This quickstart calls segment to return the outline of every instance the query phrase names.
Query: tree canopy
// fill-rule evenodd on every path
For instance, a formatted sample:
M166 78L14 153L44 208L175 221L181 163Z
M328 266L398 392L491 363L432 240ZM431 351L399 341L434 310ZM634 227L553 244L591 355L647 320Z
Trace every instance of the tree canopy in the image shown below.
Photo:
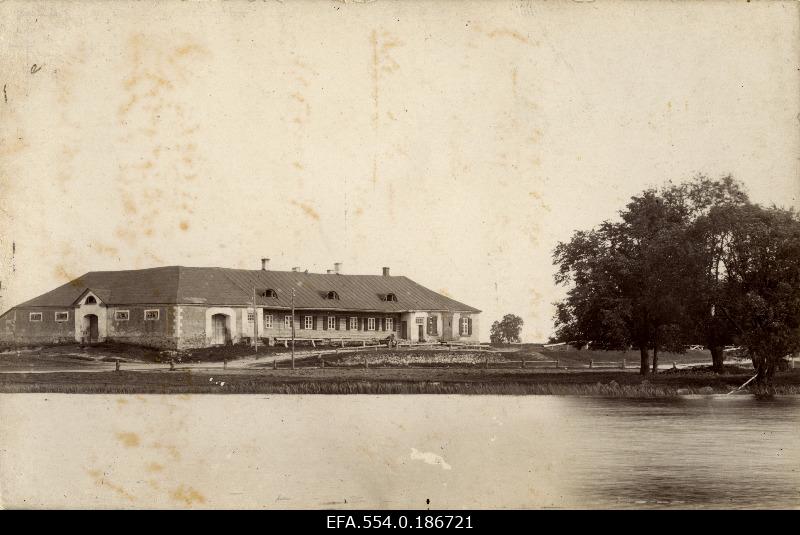
M659 349L683 350L687 344L701 342L711 350L714 369L723 371L723 347L733 341L745 346L753 359L762 359L764 377L770 377L778 358L798 349L797 315L800 286L796 282L800 265L799 224L796 213L776 207L764 208L750 202L742 186L730 177L714 180L701 176L690 181L647 190L631 199L615 221L606 221L593 229L576 231L570 241L558 244L553 253L556 283L568 286L567 298L556 304L556 340L588 342L598 348L638 347L641 357L641 374L649 371L649 350L653 349L653 371L657 371Z
M496 321L492 324L490 332L490 341L493 343L505 343L520 342L520 333L524 322L521 317L513 314L506 314L500 321Z

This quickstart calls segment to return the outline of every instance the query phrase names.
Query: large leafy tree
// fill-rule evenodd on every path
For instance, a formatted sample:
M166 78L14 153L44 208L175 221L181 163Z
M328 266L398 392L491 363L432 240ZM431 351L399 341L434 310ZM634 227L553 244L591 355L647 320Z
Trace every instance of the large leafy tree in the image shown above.
M659 348L682 350L688 341L705 340L721 370L723 347L733 338L730 324L717 318L711 311L720 288L720 265L729 240L726 222L708 217L714 208L743 206L749 201L741 186L730 176L717 180L700 176L683 184L670 184L660 189L650 189L631 199L617 222L605 222L596 229L576 233L568 243L559 244L554 251L554 262L559 265L556 282L573 285L565 300L557 304L556 323L559 336L585 337L602 347L638 346L641 354L641 373L648 373L649 349L653 349L653 370L657 372Z
M684 312L683 292L685 271L680 268L680 260L685 254L684 238L688 220L686 207L681 196L665 195L654 189L649 189L639 196L633 197L616 222L606 221L593 230L576 232L569 242L558 244L554 251L554 263L559 266L555 278L557 283L572 285L565 300L557 304L556 325L559 338L565 337L592 342L593 346L607 348L634 345L639 346L641 358L640 374L649 373L649 348L654 349L654 369L657 369L658 349L663 345Z
M513 314L507 314L499 321L495 321L492 325L490 331L490 339L492 343L503 343L520 342L520 333L524 322L522 318Z
M750 204L744 206L720 208L709 213L709 219L724 222L728 229L728 238L722 259L723 278L713 309L714 317L730 325L734 332L733 338L748 351L757 372L757 383L768 383L784 357L800 350L800 220L796 212L775 207L766 208Z

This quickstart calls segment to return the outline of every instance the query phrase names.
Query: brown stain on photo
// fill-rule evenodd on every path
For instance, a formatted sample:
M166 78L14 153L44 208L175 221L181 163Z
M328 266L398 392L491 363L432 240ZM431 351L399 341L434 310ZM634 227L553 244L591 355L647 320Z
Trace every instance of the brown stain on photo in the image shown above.
M136 498L121 486L114 483L107 479L105 473L98 469L90 469L86 471L93 479L96 485L105 488L109 489L130 501L136 501Z
M170 493L170 497L175 501L184 503L186 506L190 506L194 504L203 504L206 502L206 498L196 490L191 487L188 487L181 485Z
M146 470L151 473L155 473L160 472L164 470L164 466L156 462L151 462L146 466Z
M126 447L131 448L140 446L140 441L139 437L136 433L130 432L117 432L116 435L118 440Z
M319 221L320 219L319 213L311 206L308 204L299 202L292 200L291 204L298 207L302 209L305 214L316 221Z

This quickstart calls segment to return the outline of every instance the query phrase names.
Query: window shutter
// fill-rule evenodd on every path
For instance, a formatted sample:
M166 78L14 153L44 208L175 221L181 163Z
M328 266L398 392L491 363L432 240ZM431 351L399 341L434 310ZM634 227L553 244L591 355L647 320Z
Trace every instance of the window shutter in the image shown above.
M350 318L348 317L347 316L345 326L346 330L350 330Z
M398 318L395 318L394 325L394 330L398 332L399 332L400 326L400 322Z
M358 330L364 330L364 318L359 318L358 321Z
M472 317L468 318L468 335L472 335Z
M323 316L322 319L323 330L327 330L328 328L328 318L327 316Z
M341 330L341 320L339 317L335 317L335 329L337 330Z
M433 322L433 334L436 335L438 334L438 317L435 316L432 318Z
M386 331L386 322L385 318L380 318L381 325L381 329L382 331Z
M293 323L295 323L297 328L301 330L305 329L305 319L302 315L297 318L293 318ZM299 320L297 319L301 320L303 321L297 321Z

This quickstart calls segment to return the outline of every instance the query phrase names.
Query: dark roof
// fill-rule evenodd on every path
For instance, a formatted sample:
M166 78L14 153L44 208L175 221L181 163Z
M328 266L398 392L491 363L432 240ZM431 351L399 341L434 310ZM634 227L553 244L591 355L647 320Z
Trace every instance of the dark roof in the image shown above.
M109 305L165 304L247 305L252 303L253 288L257 288L257 301L261 307L289 308L291 304L291 289L295 287L295 307L299 309L333 309L396 312L411 310L434 310L475 312L479 310L428 289L403 276L325 274L296 272L230 269L226 268L169 266L157 268L135 270L90 272L45 294L21 304L19 307L50 306L69 307L87 290L94 292L100 300ZM261 293L269 288L275 290L277 298L260 297ZM330 290L339 294L339 299L326 299ZM396 294L397 301L388 301L384 298L390 293Z

